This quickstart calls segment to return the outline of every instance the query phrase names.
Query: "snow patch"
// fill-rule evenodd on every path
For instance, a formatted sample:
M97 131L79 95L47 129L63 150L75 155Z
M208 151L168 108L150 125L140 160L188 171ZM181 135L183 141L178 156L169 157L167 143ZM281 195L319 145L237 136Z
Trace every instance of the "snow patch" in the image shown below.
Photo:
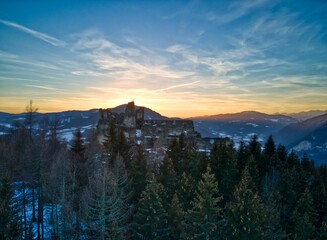
M259 125L258 124L250 123L246 123L246 125L250 125L254 127L258 127Z
M294 147L293 146L293 150L298 151L306 151L311 150L312 147L310 142L308 141L301 141L299 144Z
M10 124L4 123L0 123L0 127L1 126L8 128L11 128L13 126Z

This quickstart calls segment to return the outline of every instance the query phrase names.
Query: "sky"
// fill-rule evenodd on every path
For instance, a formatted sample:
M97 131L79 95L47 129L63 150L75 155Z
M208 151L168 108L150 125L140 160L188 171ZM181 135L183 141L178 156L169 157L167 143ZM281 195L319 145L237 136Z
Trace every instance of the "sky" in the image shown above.
M172 1L117 1L83 1L12 0L0 2L0 111L14 113L22 112L31 99L41 112L55 112L67 110L84 110L96 108L110 108L134 100L136 105L146 106L167 116L174 117L186 117L245 111L258 111L268 113L280 113L327 109L327 1L321 0L285 0L193 1L176 0Z

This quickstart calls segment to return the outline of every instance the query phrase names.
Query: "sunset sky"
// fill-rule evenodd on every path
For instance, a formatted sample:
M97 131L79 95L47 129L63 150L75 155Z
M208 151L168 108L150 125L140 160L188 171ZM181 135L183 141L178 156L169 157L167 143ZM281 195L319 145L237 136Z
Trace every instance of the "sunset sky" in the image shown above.
M16 113L22 112L31 98L42 112L114 107L132 100L138 105L143 105L171 117L185 117L252 110L269 113L306 111L316 109L327 110L327 0L295 1L252 0L246 1L98 1L21 1L0 1L0 111Z

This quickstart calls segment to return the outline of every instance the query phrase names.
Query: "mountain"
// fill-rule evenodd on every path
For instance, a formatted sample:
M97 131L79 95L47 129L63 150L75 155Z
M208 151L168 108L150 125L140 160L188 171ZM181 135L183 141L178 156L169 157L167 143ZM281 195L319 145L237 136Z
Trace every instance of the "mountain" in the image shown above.
M278 132L275 139L280 142L286 146L290 149L292 149L301 155L302 154L306 153L310 158L315 160L316 164L327 164L327 113L319 116L306 120L302 122L295 123L285 127Z
M319 110L311 110L313 111L309 111L296 113L285 114L285 115L290 116L294 118L299 120L300 121L304 121L308 119L316 117L322 115L327 114L327 110L323 111Z
M255 133L263 142L270 134L274 134L284 127L292 123L298 122L297 120L291 117L279 114L270 115L268 114L252 111L247 111L245 112L236 113L230 114L222 114L207 116L203 116L191 118L194 122L194 125L197 131L199 131L203 137L223 137L227 136L233 138L236 143L242 138L247 142Z
M276 136L276 140L280 141L283 144L287 146L295 143L309 135L318 130L322 127L327 124L327 114L323 115L308 119L304 121L291 124L287 126L280 130Z
M34 124L33 128L40 130L46 130L49 135L50 131L56 121L57 124L57 132L59 138L68 142L72 140L74 133L79 128L85 137L89 135L96 127L97 123L99 119L99 109L90 109L92 110L82 111L77 110L51 113L36 113L34 116ZM0 135L8 133L14 128L18 126L26 121L26 113L14 114L0 112ZM148 108L145 108L145 119L167 119L167 117L163 116L156 112ZM125 111L126 105L121 105L114 108L110 108L111 111L119 113Z
M145 120L149 120L153 119L158 120L169 119L168 117L164 116L163 116L159 113L149 108L145 107L144 108L144 118ZM128 104L124 104L113 108L110 108L111 111L117 113L122 113L124 112L127 105ZM135 106L137 108L141 106Z
M326 164L325 159L327 159L327 113L319 116L301 121L299 116L309 116L308 113L299 113L296 118L280 114L268 114L250 111L231 114L222 114L189 118L194 121L195 130L199 132L202 137L229 137L233 139L237 148L239 140L249 141L255 133L259 138L259 141L264 142L271 133L277 144L281 143L301 154L305 153L319 164ZM79 128L86 138L90 132L95 130L99 117L99 109L92 109L87 111L69 111L54 113L37 113L34 118L35 122L33 128L36 130L44 129L48 135L55 122L57 122L57 127L58 137L63 140L70 142L73 137L74 132ZM0 112L0 135L8 133L20 124L26 121L24 113L16 114L12 114ZM145 107L145 119L169 119L159 113ZM119 113L125 111L126 104L111 108L111 111ZM314 114L318 114L317 110Z

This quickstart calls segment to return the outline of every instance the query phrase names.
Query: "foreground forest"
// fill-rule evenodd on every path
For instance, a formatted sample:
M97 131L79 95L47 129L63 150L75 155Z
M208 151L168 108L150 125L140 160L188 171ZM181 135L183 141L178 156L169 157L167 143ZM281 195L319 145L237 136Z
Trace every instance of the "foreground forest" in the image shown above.
M262 147L255 135L248 144L242 142L236 151L230 139L220 139L214 144L210 154L199 152L194 141L183 134L172 141L162 162L158 161L154 154L148 155L141 145L129 144L125 138L123 133L113 126L108 129L106 141L102 144L98 143L95 132L88 136L82 136L81 131L77 130L72 143L62 143L57 138L55 121L43 127L42 131L34 131L32 127L33 108L25 123L16 126L12 133L1 137L0 142L0 239L327 239L327 166L316 167L306 156L297 156L280 145L276 146L271 136Z

